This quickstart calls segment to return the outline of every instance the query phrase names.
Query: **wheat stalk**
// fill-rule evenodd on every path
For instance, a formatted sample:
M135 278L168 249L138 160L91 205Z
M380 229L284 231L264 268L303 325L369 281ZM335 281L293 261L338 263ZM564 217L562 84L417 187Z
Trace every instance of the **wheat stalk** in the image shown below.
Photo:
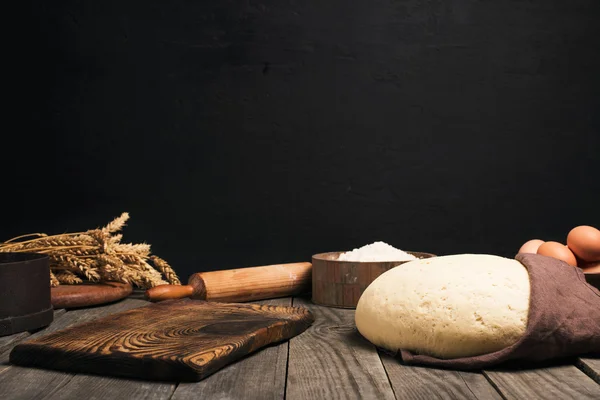
M89 281L96 282L100 281L100 276L96 268L92 266L91 260L87 259L83 259L73 256L65 254L56 254L50 254L50 263L51 269L54 265L58 269L72 271L83 277L87 278Z
M169 283L176 285L180 285L181 283L175 272L169 264L164 260L157 256L153 255L154 256L150 256L150 260L151 260L155 268L161 272L166 278Z
M33 252L47 254L50 259L50 285L54 287L63 284L75 284L83 282L82 278L88 281L94 282L115 281L127 282L144 289L158 285L170 283L176 285L181 284L177 275L170 265L163 259L151 254L150 245L143 243L139 244L121 243L123 236L120 232L129 220L129 213L123 213L102 228L91 229L85 232L66 233L55 235L49 235L42 233L35 233L18 236L0 243L0 252Z
M62 270L64 271L57 271L55 275L57 280L62 284L79 284L83 282L81 278L71 272L67 270Z
M138 255L144 258L148 258L151 252L150 245L146 244L119 244L115 246L115 251L119 253L134 254Z
M102 231L108 234L115 233L121 231L122 229L125 225L129 218L129 213L125 212L120 215L120 216L116 218L104 227L103 226Z
M98 246L99 246L103 253L108 253L110 248L109 243L109 234L105 231L98 229L93 229L95 230L90 230L85 233L93 239Z
M47 236L46 234L42 233L30 233L32 234L27 234L18 236L11 239L5 242L5 243L9 243L14 241L19 240L26 237L30 237L34 236L41 237Z
M55 287L60 285L60 283L56 277L52 270L50 272L50 283L51 287Z

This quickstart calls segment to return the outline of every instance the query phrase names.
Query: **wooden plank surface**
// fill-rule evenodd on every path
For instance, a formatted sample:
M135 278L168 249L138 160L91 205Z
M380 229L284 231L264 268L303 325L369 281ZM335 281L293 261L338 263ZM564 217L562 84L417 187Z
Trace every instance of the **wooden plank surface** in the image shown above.
M576 365L585 373L589 376L596 382L600 385L600 358L581 358L577 360Z
M280 344L268 347L253 354L244 359L230 365L201 381L196 383L180 383L173 396L173 400L202 399L218 399L279 400L284 398L286 379L286 371L288 351L288 341ZM262 304L285 306L291 306L291 298L256 302Z
M8 336L0 337L0 355L11 349L18 343L31 336L30 332L24 331L26 332L22 332ZM59 309L54 311L53 316L53 321L55 321L59 318L65 313L65 309ZM2 369L0 366L0 370Z
M544 368L539 368L523 370L489 371L484 371L484 373L502 394L507 399L546 399L550 400L563 399L572 399L579 400L590 399L600 400L600 386L576 367L572 365L561 365Z
M0 364L5 367L0 373L0 398L13 399L36 399L51 395L72 380L73 374L13 366L8 364L9 350L0 355ZM146 301L126 299L126 300L107 306L76 310L67 312L55 321L47 328L29 336L26 340L36 338L72 325L87 321L116 312L146 305ZM153 384L149 383L146 390L151 391L156 389Z
M175 384L158 382L130 380L80 374L75 376L67 373L11 366L6 363L9 351L16 343L29 337L35 337L108 314L149 304L144 301L128 299L122 302L107 306L66 312L59 310L51 326L34 334L24 333L2 338L0 344L0 381L0 398L15 399L103 399L107 398L166 399L212 398L217 399L283 399L287 383L287 397L291 399L326 398L362 398L393 399L395 394L397 399L499 399L498 395L482 374L404 366L391 356L382 353L380 361L375 349L354 330L353 310L317 307L305 299L296 299L294 305L308 307L316 317L315 323L305 333L279 345L269 347L231 365L198 383L182 384L175 390ZM518 371L485 371L484 375L500 390L505 399L600 399L599 371L600 358L580 358L576 366L568 365ZM279 299L263 303L289 305L290 299ZM288 345L290 364L286 380L286 361L288 357Z
M43 399L46 400L81 400L130 399L165 400L170 399L175 389L176 384L158 382L131 380L82 374L78 374L61 386L56 388ZM60 376L67 375L60 373L56 373Z
M0 337L0 355L7 351L11 349L18 343L31 335L29 332L22 332L7 336ZM56 314L54 319L56 321Z
M14 346L28 338L33 334L30 332L23 332L9 336L3 337L0 343L0 374L6 369L10 367L8 361L8 357L10 352ZM61 318L67 312L63 309L54 311L53 321L51 325L57 323L56 321ZM50 327L48 327L41 330L44 331Z
M268 345L289 339L305 331L313 321L312 315L304 308L253 304L227 303L186 299L168 301L122 312L72 327L17 345L9 356L12 363L28 367L41 367L72 372L174 382L181 381L199 381L226 366Z
M378 354L374 346L361 337L356 330L354 323L354 310L330 308L316 306L304 298L294 298L293 305L308 308L315 317L315 322L305 333L290 340L286 400L326 399L395 399L393 392Z
M380 351L382 361L391 383L397 399L479 399L502 400L501 396L488 381L484 375L479 373L463 372L403 365L400 360Z

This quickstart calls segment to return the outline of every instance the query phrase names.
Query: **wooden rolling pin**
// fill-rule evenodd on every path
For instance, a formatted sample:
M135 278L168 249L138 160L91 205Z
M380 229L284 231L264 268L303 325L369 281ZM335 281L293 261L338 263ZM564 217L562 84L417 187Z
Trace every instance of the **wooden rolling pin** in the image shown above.
M253 301L295 295L311 291L312 265L309 261L300 263L281 264L216 271L194 273L188 280L188 285L160 285L146 290L146 299L153 301L160 301L187 297L204 300L226 302L238 302Z

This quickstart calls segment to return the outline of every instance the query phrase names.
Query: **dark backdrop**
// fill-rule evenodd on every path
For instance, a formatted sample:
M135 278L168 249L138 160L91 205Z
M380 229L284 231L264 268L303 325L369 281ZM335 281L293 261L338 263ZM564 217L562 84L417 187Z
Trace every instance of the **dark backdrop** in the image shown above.
M316 1L59 1L35 1L25 14L26 22L14 36L20 43L18 56L10 60L19 70L12 80L20 87L13 100L20 110L18 124L4 132L13 139L0 158L4 187L1 238L37 231L52 233L82 230L104 224L126 210L132 217L124 239L152 243L155 253L169 260L184 278L193 271L308 260L313 253L350 249L380 239L402 249L444 254L474 252L512 256L523 241L533 237L563 241L569 229L578 224L600 225L599 191L600 187L600 3L594 0L472 1Z

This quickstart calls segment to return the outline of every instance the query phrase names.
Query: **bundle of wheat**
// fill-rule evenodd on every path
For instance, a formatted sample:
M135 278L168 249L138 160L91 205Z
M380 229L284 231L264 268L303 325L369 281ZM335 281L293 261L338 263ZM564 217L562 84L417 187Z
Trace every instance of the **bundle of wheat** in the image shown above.
M49 236L43 233L34 233L20 236L0 243L0 252L30 252L48 254L50 261L50 282L53 287L63 284L77 284L86 281L94 282L113 281L127 282L144 289L167 283L180 286L180 280L175 272L165 260L151 254L150 245L146 244L137 244L121 243L123 235L119 234L129 218L129 213L124 213L104 227L76 233L69 233Z

